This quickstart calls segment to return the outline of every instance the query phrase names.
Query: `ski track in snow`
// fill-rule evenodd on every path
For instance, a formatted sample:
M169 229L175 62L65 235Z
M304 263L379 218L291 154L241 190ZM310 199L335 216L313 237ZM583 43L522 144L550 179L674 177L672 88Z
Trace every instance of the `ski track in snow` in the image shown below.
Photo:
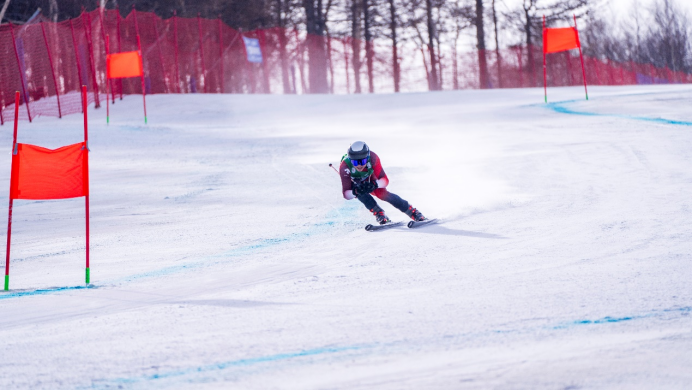
M323 96L151 96L149 125L142 124L136 95L113 105L110 128L98 122L103 111L90 109L92 240L92 285L83 286L83 204L79 200L15 202L10 292L0 293L0 337L6 340L0 351L0 388L73 389L228 389L238 389L605 388L690 388L691 376L691 133L691 88L684 86L590 87L590 101L579 100L580 88L551 88L557 103L526 103L540 96L540 89L447 92L430 94ZM362 230L374 218L358 202L342 200L339 180L327 163L336 164L350 142L361 138L382 156L391 189L440 223L418 229L396 228L376 234ZM20 123L19 141L55 148L80 135L80 116ZM384 203L387 214L396 222L406 217ZM2 145L11 144L11 134L0 132ZM0 164L9 167L10 156L0 155ZM9 181L9 168L0 177Z

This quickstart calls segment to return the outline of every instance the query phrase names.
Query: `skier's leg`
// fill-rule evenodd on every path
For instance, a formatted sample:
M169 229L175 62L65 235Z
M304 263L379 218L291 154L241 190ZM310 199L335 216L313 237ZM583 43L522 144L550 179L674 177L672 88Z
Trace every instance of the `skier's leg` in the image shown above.
M376 206L377 206L377 203L373 197L369 194L362 194L357 196L357 199L362 203L363 203L366 208L370 210Z
M377 188L373 193L380 199L385 201L389 203L402 212L406 212L409 207L410 206L408 202L397 195L388 191L384 188Z
M383 224L391 221L384 213L384 210L379 206L373 197L369 194L364 194L362 195L358 195L357 199L362 202L367 209L373 213L379 223Z
M379 188L374 191L374 194L380 199L386 201L391 204L396 208L401 211L414 220L417 221L425 220L426 219L421 212L412 206L405 200L393 193L389 192L384 188Z

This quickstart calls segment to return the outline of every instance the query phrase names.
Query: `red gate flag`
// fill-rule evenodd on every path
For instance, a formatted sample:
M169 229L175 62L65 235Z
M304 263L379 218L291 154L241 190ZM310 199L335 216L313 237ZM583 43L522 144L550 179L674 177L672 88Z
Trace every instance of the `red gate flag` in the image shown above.
M565 28L544 28L543 45L544 53L551 53L574 49L580 47L579 37L576 29L572 27Z
M12 159L12 164L10 194L11 199L27 199L40 200L74 198L89 195L88 178L88 157L85 141L53 150L33 145L17 143Z
M107 78L125 78L141 76L143 75L143 66L141 57L138 51L133 51L129 52L117 53L107 55Z
M586 77L584 63L578 32L576 16L574 15L574 27L558 28L546 28L546 19L544 15L543 20L543 72L544 80L545 102L548 103L547 92L547 81L546 54L551 53L565 51L577 48L579 52L583 76L583 82L585 89L586 100L588 100ZM569 56L568 61L570 60Z

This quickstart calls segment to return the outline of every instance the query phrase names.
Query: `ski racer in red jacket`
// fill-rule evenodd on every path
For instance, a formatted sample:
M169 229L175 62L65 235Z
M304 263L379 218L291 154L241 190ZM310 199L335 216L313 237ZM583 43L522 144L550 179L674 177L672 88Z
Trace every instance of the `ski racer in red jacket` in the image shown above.
M374 214L378 223L383 224L391 222L371 194L391 204L415 221L422 221L426 219L417 209L412 207L408 202L397 195L388 191L386 188L389 182L378 155L371 151L365 142L357 141L350 146L347 154L343 156L339 169L342 183L342 190L344 198L348 200L356 198L364 204L366 208Z

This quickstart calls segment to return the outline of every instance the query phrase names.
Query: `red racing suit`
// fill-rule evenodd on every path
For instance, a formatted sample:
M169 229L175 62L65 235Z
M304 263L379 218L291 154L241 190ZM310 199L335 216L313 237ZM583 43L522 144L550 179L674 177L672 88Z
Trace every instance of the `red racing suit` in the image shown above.
M377 154L371 151L370 154L370 162L373 172L368 178L359 180L360 181L367 180L377 184L377 188L371 193L380 199L386 200L388 193L385 187L389 184L389 180L382 166L380 159ZM342 161L339 168L339 172L341 177L343 195L345 199L350 200L356 198L352 191L354 183L348 164L344 161Z

